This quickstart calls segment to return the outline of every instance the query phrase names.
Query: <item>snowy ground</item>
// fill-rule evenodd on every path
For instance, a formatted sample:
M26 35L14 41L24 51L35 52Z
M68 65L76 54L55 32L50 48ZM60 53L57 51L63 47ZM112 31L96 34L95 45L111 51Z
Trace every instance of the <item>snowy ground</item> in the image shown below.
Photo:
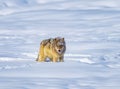
M0 0L0 89L119 89L120 87L119 82L120 84L120 23L120 9L119 0L90 0L92 1L86 0L51 0L53 1L47 0ZM37 57L40 41L47 38L57 37L58 36L65 37L66 42L67 46L67 50L65 56L65 62L61 63L53 63L49 62L43 63L39 63L35 61L36 57Z

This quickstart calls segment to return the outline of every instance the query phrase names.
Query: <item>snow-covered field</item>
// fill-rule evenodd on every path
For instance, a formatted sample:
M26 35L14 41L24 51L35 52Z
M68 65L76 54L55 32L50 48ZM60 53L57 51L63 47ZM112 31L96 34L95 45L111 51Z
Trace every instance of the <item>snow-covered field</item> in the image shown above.
M0 0L0 89L120 89L120 29L120 0L90 0L92 1L86 0ZM39 63L35 61L37 56L40 43L43 39L55 37L59 37L65 37L66 42L67 46L67 50L65 54L65 62L61 63L60 62L56 63L48 62L43 63Z

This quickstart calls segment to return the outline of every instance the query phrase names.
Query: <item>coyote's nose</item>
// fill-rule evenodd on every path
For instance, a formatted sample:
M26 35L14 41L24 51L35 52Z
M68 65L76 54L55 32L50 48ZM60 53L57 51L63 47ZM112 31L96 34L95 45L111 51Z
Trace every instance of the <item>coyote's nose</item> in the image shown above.
M57 50L60 52L62 50Z

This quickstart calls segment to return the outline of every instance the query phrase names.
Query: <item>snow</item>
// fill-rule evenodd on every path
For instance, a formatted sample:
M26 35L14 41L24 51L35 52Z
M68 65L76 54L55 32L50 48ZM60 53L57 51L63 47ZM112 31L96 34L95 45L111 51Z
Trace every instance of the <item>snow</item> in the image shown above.
M0 0L0 89L119 89L120 87L119 82L120 84L120 23L120 19L119 21L120 15L120 1L118 0L67 0L7 0ZM40 43L43 39L57 37L59 36L64 37L66 42L67 48L65 55L64 62L53 63L51 62L44 62L40 63L35 61L37 57Z

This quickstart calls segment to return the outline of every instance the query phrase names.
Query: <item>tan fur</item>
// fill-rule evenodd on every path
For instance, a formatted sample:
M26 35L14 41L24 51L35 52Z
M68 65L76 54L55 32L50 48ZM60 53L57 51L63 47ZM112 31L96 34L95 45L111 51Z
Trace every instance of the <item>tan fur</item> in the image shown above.
M66 45L64 39L65 38L61 38L57 37L53 39L48 39L44 40L41 42L39 51L37 60L35 61L41 62L45 62L47 57L48 58L50 59L50 61L55 62L59 62L57 61L62 62L64 61L64 54L66 49Z

